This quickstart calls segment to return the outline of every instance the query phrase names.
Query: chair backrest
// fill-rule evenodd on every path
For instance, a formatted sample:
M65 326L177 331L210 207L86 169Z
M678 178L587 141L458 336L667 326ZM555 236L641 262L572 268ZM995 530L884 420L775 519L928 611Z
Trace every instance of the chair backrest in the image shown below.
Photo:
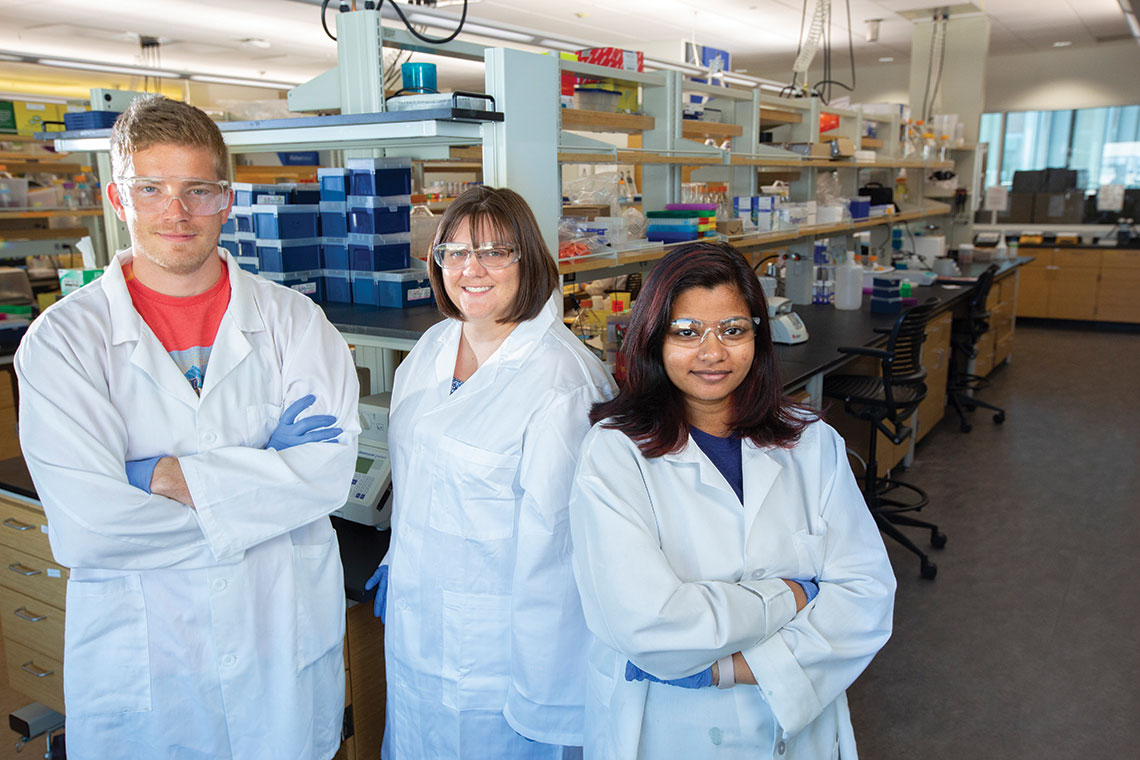
M989 313L986 307L988 296L993 284L995 275L999 268L997 264L991 264L977 279L969 302L968 323L968 329L974 341L989 330L988 320Z
M899 315L890 331L885 349L891 353L890 357L882 359L882 374L884 386L884 394L890 418L895 419L902 415L903 407L896 402L893 389L904 386L915 388L919 386L919 401L925 394L924 380L927 374L921 360L922 345L925 340L925 327L939 299L931 298ZM915 406L913 402L906 406Z

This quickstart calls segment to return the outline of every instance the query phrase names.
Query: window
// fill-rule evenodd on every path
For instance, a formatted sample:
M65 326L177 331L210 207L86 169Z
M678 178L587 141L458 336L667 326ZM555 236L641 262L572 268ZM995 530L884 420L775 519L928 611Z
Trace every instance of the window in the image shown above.
M1140 105L1069 110L983 113L978 141L990 143L986 169L986 185L1011 185L1014 171L1050 168L1077 169L1079 188L1094 190L1103 184L1122 184L1128 187L1140 187Z

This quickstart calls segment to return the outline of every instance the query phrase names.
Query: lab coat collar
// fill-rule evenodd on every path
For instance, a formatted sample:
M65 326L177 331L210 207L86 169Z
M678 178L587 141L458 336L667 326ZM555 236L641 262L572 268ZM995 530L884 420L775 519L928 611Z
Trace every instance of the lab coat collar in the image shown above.
M515 368L523 365L553 323L556 316L553 297L535 318L518 324L494 353L463 386L466 396L493 383L501 368ZM446 382L449 393L463 324L460 320L451 320L446 328L438 335L435 368L437 382Z
M745 438L742 442L742 455L744 506L750 516L755 516L782 470L782 466L762 448ZM664 455L666 460L698 467L699 476L702 484L727 493L736 501L736 496L724 477L690 435L682 450Z

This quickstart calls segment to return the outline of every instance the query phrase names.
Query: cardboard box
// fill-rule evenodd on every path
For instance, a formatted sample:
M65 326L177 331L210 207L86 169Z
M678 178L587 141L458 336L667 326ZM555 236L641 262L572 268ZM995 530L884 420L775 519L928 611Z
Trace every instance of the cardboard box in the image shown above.
M100 277L103 273L103 269L61 269L58 271L60 280L61 293L65 296Z
M579 61L601 66L639 72L644 71L644 54L640 51L630 51L614 47L594 48L578 51L577 56ZM639 88L636 84L605 78L597 80L587 77L578 77L577 83L591 85L598 83L603 89L616 90L622 94L616 106L619 112L634 113L640 111Z
M63 124L48 124L48 122L62 122L61 106L56 104L14 101L13 105L17 134L30 135L45 131L63 131Z
M716 227L718 233L726 235L738 235L743 234L743 220L739 218L730 220L717 220Z
M1070 191L1062 193L1035 193L1034 200L1033 224L1082 224L1084 207L1084 191Z

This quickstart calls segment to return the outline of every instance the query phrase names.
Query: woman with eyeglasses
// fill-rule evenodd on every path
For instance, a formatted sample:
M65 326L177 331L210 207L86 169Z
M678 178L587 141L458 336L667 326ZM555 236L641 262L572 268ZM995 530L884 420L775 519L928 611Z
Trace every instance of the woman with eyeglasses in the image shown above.
M576 575L588 626L595 636L587 665L586 758L633 760L637 758L855 758L855 747L845 692L890 635L895 582L885 550L847 461L844 443L835 431L783 394L760 284L744 257L731 246L701 242L675 249L655 267L635 304L624 343L629 382L613 400L595 405L590 417L595 424L584 441L570 505Z
M526 202L512 190L475 187L458 197L443 215L429 262L429 274L439 309L448 319L425 332L396 372L388 431L395 500L390 550L368 585L377 589L375 612L384 621L388 693L384 757L399 760L414 758L562 758L565 748L582 746L585 652L589 640L571 568L568 502L574 468L592 404L612 396L612 381L602 365L561 322L560 301L551 300L559 284L556 266Z

